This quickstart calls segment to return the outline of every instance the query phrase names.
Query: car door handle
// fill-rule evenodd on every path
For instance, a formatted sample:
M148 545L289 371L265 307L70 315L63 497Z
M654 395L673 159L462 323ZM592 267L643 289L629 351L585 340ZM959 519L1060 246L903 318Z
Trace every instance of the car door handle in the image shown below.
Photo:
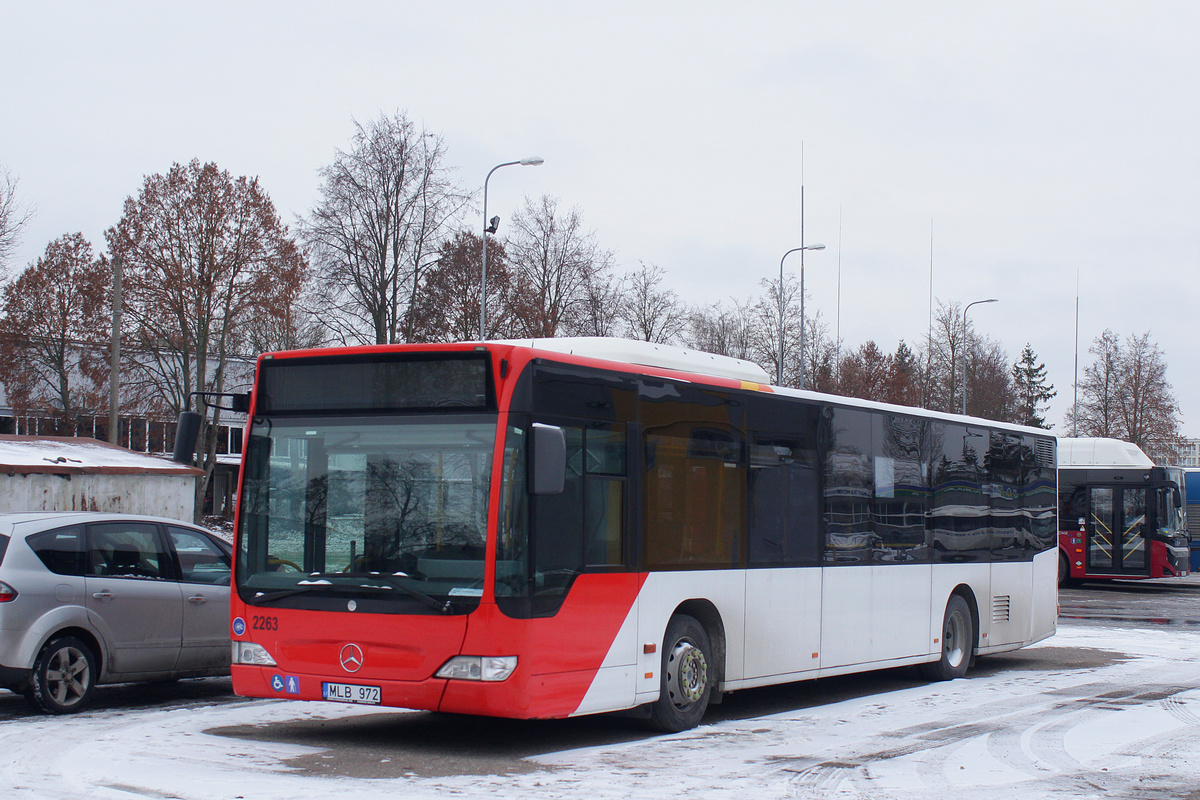
M101 600L111 600L114 596L113 592L106 590L95 592L91 595L96 599Z
M189 602L197 604L203 604L207 602L207 598L203 594L198 594L187 598Z

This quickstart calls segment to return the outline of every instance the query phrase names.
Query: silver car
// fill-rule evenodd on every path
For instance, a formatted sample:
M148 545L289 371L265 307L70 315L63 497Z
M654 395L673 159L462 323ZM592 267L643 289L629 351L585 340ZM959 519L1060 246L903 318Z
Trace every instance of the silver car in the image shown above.
M231 549L223 540L201 529L173 520L124 514L33 512L0 514L0 687L22 693L45 712L63 714L83 709L97 684L228 674L230 659L228 614Z

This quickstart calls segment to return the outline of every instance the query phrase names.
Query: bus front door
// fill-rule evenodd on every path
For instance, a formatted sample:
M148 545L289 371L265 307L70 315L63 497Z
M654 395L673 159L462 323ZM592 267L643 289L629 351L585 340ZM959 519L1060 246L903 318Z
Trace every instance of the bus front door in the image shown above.
M1149 568L1147 553L1146 526L1146 489L1103 487L1089 487L1089 515L1087 525L1087 573L1101 575L1146 575Z

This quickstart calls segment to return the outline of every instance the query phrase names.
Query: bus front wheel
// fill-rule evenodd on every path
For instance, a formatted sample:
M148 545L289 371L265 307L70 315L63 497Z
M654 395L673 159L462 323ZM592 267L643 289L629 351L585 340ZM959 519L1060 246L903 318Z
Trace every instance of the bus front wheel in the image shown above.
M942 650L940 660L922 665L922 672L927 679L941 681L964 677L969 667L974 646L975 636L973 620L969 605L961 595L955 594L950 597L945 612L941 640Z
M650 723L654 728L667 732L677 732L695 727L704 716L711 696L713 672L710 641L705 629L695 618L685 615L676 615L671 618L664 637L660 677L660 697L651 707Z

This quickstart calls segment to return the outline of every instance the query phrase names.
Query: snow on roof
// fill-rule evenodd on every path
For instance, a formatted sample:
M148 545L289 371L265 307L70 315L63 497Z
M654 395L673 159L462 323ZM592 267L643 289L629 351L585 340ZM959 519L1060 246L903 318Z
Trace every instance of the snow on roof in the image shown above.
M496 343L519 345L560 353L722 377L769 385L771 378L759 365L741 359L708 353L702 351L642 341L603 337L560 337L507 340L500 340Z
M0 435L0 473L15 474L79 474L98 473L121 474L154 474L177 475L183 477L200 474L200 470L171 461L166 458L139 453L100 441L86 438Z
M1058 443L1058 462L1060 467L1106 466L1124 466L1146 468L1155 466L1153 462L1136 444L1110 438L1059 438Z

